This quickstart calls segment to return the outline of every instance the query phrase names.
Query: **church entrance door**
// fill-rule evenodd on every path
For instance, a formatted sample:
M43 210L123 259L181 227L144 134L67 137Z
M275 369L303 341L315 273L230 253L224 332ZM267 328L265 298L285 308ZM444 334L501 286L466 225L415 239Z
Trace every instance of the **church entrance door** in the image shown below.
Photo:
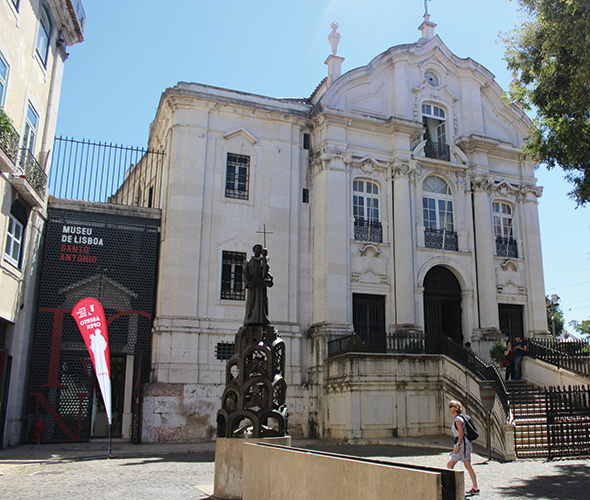
M517 337L524 338L523 317L523 306L519 305L499 304L499 313L500 329L504 335L508 336L511 342L514 343L514 338Z
M353 294L353 324L355 333L366 345L367 351L372 352L386 352L385 304L385 296L380 295L362 294Z
M460 345L464 344L461 324L461 287L455 275L447 268L440 266L436 266L429 271L424 280L424 315L426 352L437 352L441 340L447 338Z

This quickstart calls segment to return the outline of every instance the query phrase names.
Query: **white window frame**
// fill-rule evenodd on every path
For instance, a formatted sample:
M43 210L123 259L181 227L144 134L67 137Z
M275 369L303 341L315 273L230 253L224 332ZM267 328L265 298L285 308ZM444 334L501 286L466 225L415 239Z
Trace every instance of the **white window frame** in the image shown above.
M446 113L444 109L438 105L427 103L422 103L422 113L423 121L427 130L426 133L431 141L440 144L448 144L446 132Z
M503 201L495 201L492 203L494 235L498 238L514 239L514 231L513 227L514 215L514 210L512 205Z
M447 230L445 231L454 232L454 211L452 190L449 184L444 178L437 175L429 175L423 181L422 187L423 195L423 221L425 229ZM436 185L432 182L437 178Z
M51 45L52 27L52 23L47 6L41 5L39 9L39 21L37 39L35 47L38 56L44 67L46 67L48 58L50 43Z
M10 67L7 62L2 53L0 51L0 63L6 68L4 74L0 73L0 107L2 107L4 102L9 74L10 70Z
M34 156L34 150L35 146L38 127L39 116L35 109L29 100L27 110L25 117L24 124L21 147L30 151Z
M379 197L380 188L379 184L371 180L359 178L353 181L353 215L356 220L374 223L380 222L380 214Z
M6 240L4 256L4 260L20 270L21 257L23 248L25 226L15 217L11 214L8 215L8 224L6 234Z

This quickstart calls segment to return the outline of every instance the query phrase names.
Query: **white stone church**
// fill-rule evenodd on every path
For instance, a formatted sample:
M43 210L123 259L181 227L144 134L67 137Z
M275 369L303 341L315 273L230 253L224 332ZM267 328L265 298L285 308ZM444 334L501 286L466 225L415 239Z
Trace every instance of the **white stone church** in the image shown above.
M533 161L519 151L531 122L519 107L506 103L492 73L475 61L456 57L435 33L435 25L426 14L418 42L391 47L363 66L341 74L342 58L337 53L339 34L335 23L329 37L333 52L326 60L328 75L308 98L275 98L192 83L180 83L164 92L150 132L149 148L165 151L157 312L153 330L151 383L144 390L143 441L189 441L209 439L215 435L215 417L225 383L225 361L233 352L234 337L243 322L245 299L241 269L256 242L266 245L275 286L269 290L270 320L287 344L289 430L294 437L370 438L446 433L446 399L461 398L474 415L480 410L475 379L456 363L419 348L444 337L462 346L468 341L479 356L488 361L490 344L504 337L545 335L547 330L537 203L542 191L536 184ZM331 356L327 346L339 340L362 351ZM401 340L406 351L395 350ZM497 415L497 426L506 423Z

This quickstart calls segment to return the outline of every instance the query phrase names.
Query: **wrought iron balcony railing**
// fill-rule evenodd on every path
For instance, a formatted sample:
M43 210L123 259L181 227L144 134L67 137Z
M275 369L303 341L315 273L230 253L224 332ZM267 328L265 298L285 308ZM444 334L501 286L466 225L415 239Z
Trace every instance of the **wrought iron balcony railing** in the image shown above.
M0 147L12 161L16 165L17 158L18 154L18 147L20 139L19 135L11 124L5 122L0 124Z
M516 240L512 238L496 237L496 256L502 257L506 257L517 258L518 256L517 245Z
M425 156L429 158L438 159L445 161L450 161L450 145L427 140L424 150Z
M382 224L378 221L369 221L361 219L355 218L354 227L354 239L358 241L362 241L377 242L379 243L383 241L382 234Z
M84 8L82 4L81 0L70 0L72 4L81 28L83 32L84 31L86 16Z
M37 161L32 153L27 148L21 148L19 162L19 175L25 178L41 198L45 198L48 177Z
M456 232L438 229L425 228L425 247L427 248L454 251L458 251L458 240Z

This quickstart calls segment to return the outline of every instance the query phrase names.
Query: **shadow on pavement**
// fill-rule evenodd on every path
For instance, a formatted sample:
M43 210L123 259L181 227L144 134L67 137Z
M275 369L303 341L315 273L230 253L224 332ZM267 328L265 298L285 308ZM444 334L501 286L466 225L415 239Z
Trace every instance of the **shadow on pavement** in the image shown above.
M497 487L497 491L503 496L511 498L527 498L543 500L578 500L586 498L590 498L589 483L590 466L564 463L556 466L557 473L553 475L534 476L527 478L522 478L522 484L515 486Z

